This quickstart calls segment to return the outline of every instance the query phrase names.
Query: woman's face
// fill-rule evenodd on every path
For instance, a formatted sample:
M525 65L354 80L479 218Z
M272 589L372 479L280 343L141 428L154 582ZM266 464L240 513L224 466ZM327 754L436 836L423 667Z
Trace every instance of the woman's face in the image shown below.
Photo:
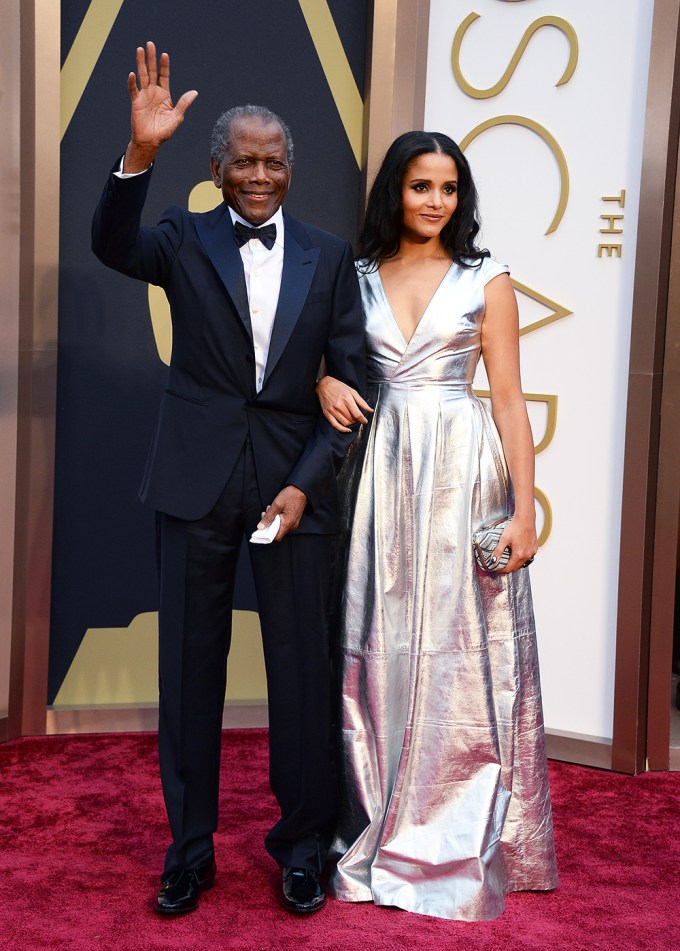
M438 153L425 153L414 158L407 166L402 185L403 220L402 225L402 233L418 240L424 241L438 236L442 230L450 220L458 204L457 188L458 184L458 171L455 161L447 155Z

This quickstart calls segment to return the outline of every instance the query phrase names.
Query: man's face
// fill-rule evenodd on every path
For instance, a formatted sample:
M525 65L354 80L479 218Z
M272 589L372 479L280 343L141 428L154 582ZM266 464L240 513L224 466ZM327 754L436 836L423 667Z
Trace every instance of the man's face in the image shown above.
M242 217L253 225L260 225L272 217L282 203L289 188L292 171L287 162L285 135L277 122L265 122L257 117L243 117L234 120L231 127L230 144L221 163L211 158L211 169L215 185L221 188L225 202Z

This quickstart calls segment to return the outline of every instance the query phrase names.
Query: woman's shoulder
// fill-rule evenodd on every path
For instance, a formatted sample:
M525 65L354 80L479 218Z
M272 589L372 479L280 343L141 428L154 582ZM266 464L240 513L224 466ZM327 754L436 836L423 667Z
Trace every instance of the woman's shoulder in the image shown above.
M474 273L482 284L486 284L494 278L501 274L510 274L510 269L508 265L499 261L488 253L484 258L476 259L464 258L462 263L464 268Z

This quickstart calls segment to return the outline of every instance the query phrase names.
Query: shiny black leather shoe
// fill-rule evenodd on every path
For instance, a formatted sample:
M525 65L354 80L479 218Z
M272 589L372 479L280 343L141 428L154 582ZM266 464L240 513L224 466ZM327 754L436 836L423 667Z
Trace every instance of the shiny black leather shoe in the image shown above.
M162 884L154 903L154 911L163 914L180 914L190 912L197 909L201 892L209 889L215 884L216 866L213 859L202 865L163 875L161 879Z
M282 904L285 909L294 913L311 913L321 910L326 902L326 895L320 882L318 873L309 869L297 868L283 868L283 883Z

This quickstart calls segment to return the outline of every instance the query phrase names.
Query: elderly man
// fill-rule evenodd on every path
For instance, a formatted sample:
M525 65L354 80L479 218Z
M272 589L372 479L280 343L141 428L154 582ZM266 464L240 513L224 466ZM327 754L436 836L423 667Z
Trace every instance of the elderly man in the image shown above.
M334 826L335 798L331 760L327 607L336 517L335 476L353 435L336 432L320 414L313 387L323 358L330 373L360 391L364 383L364 338L359 296L350 246L337 237L293 219L280 208L291 182L293 146L284 121L260 106L236 107L218 119L213 134L210 172L225 201L211 212L196 215L172 206L152 229L139 224L158 149L176 131L197 93L187 92L173 105L169 89L170 59L151 44L137 50L137 72L127 78L132 106L132 139L109 177L93 221L93 249L102 262L131 277L162 286L170 302L173 328L172 361L140 494L160 514L160 691L159 744L162 783L172 836L154 908L165 915L193 911L215 879L213 836L217 823L221 728L236 563L242 539L257 530L273 543L249 545L262 629L270 709L270 781L282 815L266 836L266 847L283 869L283 905L292 912L314 912L324 906L325 895L319 879Z

